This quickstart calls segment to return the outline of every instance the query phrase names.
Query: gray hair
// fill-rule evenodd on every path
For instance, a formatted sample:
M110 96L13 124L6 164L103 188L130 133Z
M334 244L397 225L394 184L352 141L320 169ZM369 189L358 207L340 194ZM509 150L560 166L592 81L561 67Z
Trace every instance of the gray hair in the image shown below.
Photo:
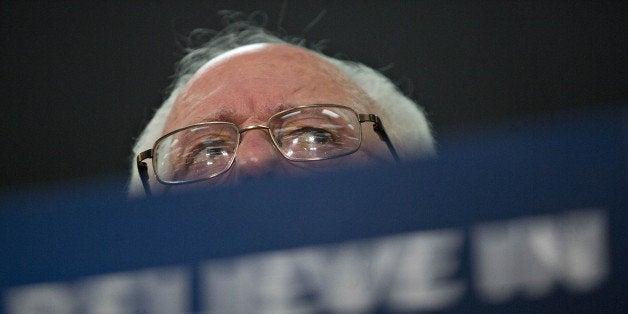
M312 53L316 54L334 65L365 91L375 102L378 107L374 113L380 117L392 143L395 147L401 160L407 161L433 155L435 151L433 138L431 134L429 123L422 109L410 99L402 94L392 82L380 73L360 63L335 59L320 53L320 46L315 45L309 47ZM188 53L178 63L170 94L157 111L137 140L133 149L134 157L142 151L150 148L161 135L166 121L177 97L182 89L199 69L210 60L230 50L250 44L263 43L289 44L299 46L305 46L305 41L300 39L287 37L283 40L261 27L241 22L229 25L223 30L219 32L213 32L206 30L196 30L189 38L196 38L209 35L213 37L200 46L192 49L188 49ZM139 195L143 194L142 185L136 167L135 157L131 163L131 176L128 188L130 195ZM151 176L151 186L157 181Z

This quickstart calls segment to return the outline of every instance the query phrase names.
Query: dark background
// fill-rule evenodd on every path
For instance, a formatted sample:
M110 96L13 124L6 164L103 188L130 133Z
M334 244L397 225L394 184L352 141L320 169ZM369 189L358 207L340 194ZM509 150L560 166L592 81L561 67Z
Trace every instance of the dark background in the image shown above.
M439 139L457 136L485 126L567 110L611 105L628 99L628 73L625 55L628 38L628 2L542 1L513 2L483 1L143 1L5 1L0 3L2 52L1 118L2 136L1 187L4 191L77 179L126 175L134 140L163 99L176 62L182 55L174 37L199 27L220 29L222 24L217 11L225 9L251 12L259 10L266 12L268 29L277 30L280 20L282 32L316 41L328 39L326 53L360 61L374 68L380 68L407 93L427 110ZM322 19L312 27L308 25L322 15Z

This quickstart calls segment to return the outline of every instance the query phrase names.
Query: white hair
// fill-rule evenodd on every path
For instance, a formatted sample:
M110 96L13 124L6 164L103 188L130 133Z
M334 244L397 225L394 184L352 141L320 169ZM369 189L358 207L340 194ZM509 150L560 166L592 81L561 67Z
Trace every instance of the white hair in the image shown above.
M360 63L335 59L318 52L317 45L313 45L311 52L318 55L334 65L367 93L374 101L376 108L374 113L380 117L391 141L403 162L435 154L434 143L429 124L422 109L410 99L402 94L392 82L380 73ZM164 126L176 99L182 89L199 69L210 60L230 50L247 45L259 43L265 43L288 44L298 46L305 46L305 40L291 38L281 39L271 34L263 28L245 23L235 23L228 26L222 31L214 34L212 38L198 48L188 50L187 55L182 58L177 67L171 93L158 110L138 138L133 149L133 156L131 164L131 176L128 187L129 195L141 195L143 191L137 168L135 157L142 151L151 148L156 140L162 135ZM196 30L190 38L212 33L206 30ZM158 184L152 175L148 184Z

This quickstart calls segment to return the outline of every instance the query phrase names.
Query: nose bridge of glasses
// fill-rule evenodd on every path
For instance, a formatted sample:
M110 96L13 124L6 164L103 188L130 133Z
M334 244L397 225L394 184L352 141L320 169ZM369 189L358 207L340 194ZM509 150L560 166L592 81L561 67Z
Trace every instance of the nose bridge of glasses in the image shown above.
M269 130L269 127L264 125L252 125L240 129L239 133L242 134L245 132L256 129L262 129Z

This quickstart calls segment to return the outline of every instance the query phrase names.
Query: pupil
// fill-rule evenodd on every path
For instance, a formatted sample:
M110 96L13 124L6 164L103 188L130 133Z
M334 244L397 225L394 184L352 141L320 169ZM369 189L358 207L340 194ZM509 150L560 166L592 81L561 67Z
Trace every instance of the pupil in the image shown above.
M312 144L321 144L329 142L331 138L331 134L327 132L322 131L318 130L311 130L308 135L306 141L307 143Z
M207 155L210 156L216 156L221 154L221 150L220 148L212 147L207 149Z

